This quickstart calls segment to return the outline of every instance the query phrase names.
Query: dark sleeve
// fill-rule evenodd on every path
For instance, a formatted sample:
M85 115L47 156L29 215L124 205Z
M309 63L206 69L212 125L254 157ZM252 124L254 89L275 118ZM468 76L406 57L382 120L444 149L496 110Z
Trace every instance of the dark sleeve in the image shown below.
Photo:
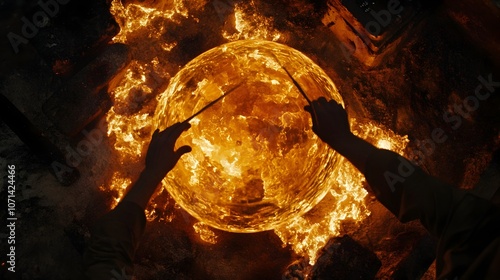
M87 279L105 279L107 280L119 277L124 277L127 275L132 275L133 265L133 257L139 241L144 231L146 221L144 211L135 203L123 201L119 203L117 207L102 217L93 228L91 232L91 240L84 256L84 267Z
M427 174L404 158L391 151L381 149L372 153L369 157L366 165L365 176L369 185L373 190L378 200L402 222L410 221L415 219L419 219L423 225L429 232L435 236L440 236L452 212L453 205L463 198L464 192L450 186Z
M489 201L485 200L465 191L450 186L427 174L404 158L393 152L385 150L378 150L369 156L365 172L365 176L379 201L386 207L402 222L419 219L424 227L439 240L436 263L436 268L438 279L497 279L500 256L500 209Z
M453 214L449 220L445 231L440 237L438 248L438 258L436 262L436 269L440 272L439 279L499 279L500 241L500 209L489 201L481 198L469 193L467 193L461 201L453 208Z

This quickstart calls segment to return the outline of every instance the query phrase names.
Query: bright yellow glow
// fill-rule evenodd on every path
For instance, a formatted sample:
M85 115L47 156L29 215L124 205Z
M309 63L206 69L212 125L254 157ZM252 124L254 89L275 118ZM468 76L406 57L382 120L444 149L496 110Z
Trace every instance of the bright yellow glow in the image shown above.
M200 238L204 241L211 244L216 244L217 242L217 237L210 227L202 222L198 222L193 225L193 227L196 233L199 234Z
M297 254L307 257L312 265L316 261L318 252L328 241L331 237L338 236L341 231L341 225L343 221L361 221L370 214L364 202L367 192L362 187L365 181L364 176L349 162L345 158L341 158L338 165L339 167L334 174L335 182L330 190L330 192L320 203L309 212L303 216L296 219L274 230L285 244L289 244ZM390 147L394 151L402 155L409 141L406 136L399 136L390 130L375 124L368 120L359 121L355 119L350 119L351 125L354 134L365 139L380 148L386 148Z
M110 92L114 105L107 115L109 129L108 134L114 146L113 156L118 161L112 163L114 169L122 171L113 173L110 185L99 187L103 190L109 189L117 192L113 207L119 202L125 191L132 181L130 177L142 168L144 152L152 133L154 107L149 103L144 105L138 99L155 96L157 88L150 80L169 80L172 73L167 61L160 60L163 52L170 52L178 43L163 41L161 35L165 32L164 27L171 23L178 24L190 15L183 0L149 1L123 6L120 0L113 0L111 10L121 29L113 41L129 44L133 49L133 59L123 76L110 86ZM364 178L355 168L343 159L340 159L329 183L331 187L322 201L306 214L292 220L274 229L285 245L289 244L298 255L309 257L311 264L315 261L317 253L330 238L339 234L342 221L347 220L361 221L369 214L364 203L366 192L362 187ZM275 41L282 38L281 33L273 28L272 19L236 5L234 16L234 27L232 31L221 30L224 37L230 41L245 39L261 39ZM356 121L351 119L354 132L378 146L391 149L402 154L408 140L374 124L368 120ZM284 82L284 77L277 78L262 74L254 76L268 87L275 86L289 95L273 95L277 102L282 102L289 98L300 98L292 83L288 80ZM237 164L246 157L225 152L218 170L226 170L233 178L245 173ZM200 159L191 154L183 156L187 166L191 166L193 174L188 181L190 185L200 184ZM214 244L218 238L206 223L196 223L193 228L205 242ZM219 96L226 87L219 88L208 80L202 79L197 87L210 89L210 98ZM259 53L253 53L248 57L265 62L266 67L279 72L278 66L274 60L264 56L259 59ZM210 154L210 149L216 149L207 135L197 138L198 144ZM291 123L298 121L289 114L285 114L274 120L278 123ZM210 5L210 1L202 0L195 2L190 0L189 8L203 9L205 5ZM203 128L208 121L200 117L190 121L194 128ZM146 212L149 221L160 215L154 210L159 205L151 205ZM235 121L243 123L255 120L243 115L235 115ZM314 154L323 148L320 143L310 146L310 152ZM239 196L243 195L257 199L261 193L241 192ZM154 54L144 61L143 53ZM173 215L162 218L167 221L173 221ZM230 196L231 201L238 200L238 195ZM297 71L294 75L302 76L307 73Z
M124 193L126 189L131 183L131 179L125 177L121 174L118 172L114 172L111 179L112 183L109 187L109 189L118 192L118 197L115 198L112 207L113 208L117 205Z
M255 39L260 39L264 40L277 41L282 35L271 26L272 18L267 18L261 15L256 13L250 14L246 14L243 9L240 5L236 5L234 10L235 10L234 16L235 20L234 23L234 27L237 32L231 33L224 30L222 33L223 37L230 41L242 40Z
M378 141L376 146L383 149L391 150L392 146L391 142L386 139L379 139L379 141Z
M160 22L167 20L178 22L175 18L176 14L184 18L188 16L188 12L183 3L183 0L163 1L158 1L156 5L152 7L145 7L141 5L132 3L125 6L123 5L121 0L113 0L112 2L110 11L121 28L120 33L112 39L116 42L126 43L129 37L134 37L133 34L138 31L147 32L152 37L157 38L163 34L163 24L153 25L154 21ZM159 27L157 29L153 27Z
M223 230L238 232L252 232L272 229L301 215L318 203L329 190L332 182L331 174L339 157L312 133L310 115L302 109L308 103L282 68L275 57L291 72L312 100L323 96L342 102L334 84L322 70L303 54L286 46L268 41L246 40L231 43L210 50L191 61L172 79L169 86L160 99L155 115L159 128L163 129L178 121L183 121L229 89L241 84L235 91L218 103L198 116L191 129L179 139L179 145L187 144L194 148L192 152L181 159L166 179L168 191L185 210L204 223Z

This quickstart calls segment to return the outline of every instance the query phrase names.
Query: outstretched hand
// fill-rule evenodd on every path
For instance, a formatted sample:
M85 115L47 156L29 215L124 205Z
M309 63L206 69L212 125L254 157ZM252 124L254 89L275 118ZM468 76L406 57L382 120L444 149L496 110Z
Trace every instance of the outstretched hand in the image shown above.
M304 109L311 114L313 123L313 131L325 142L333 148L337 150L354 135L351 133L346 111L344 108L334 100L327 101L324 97L322 97L312 102L311 106L305 106Z
M190 123L177 123L167 128L161 132L157 129L153 134L146 156L146 167L137 180L123 199L123 201L128 201L136 204L144 210L151 197L159 184L169 171L172 170L182 155L191 151L191 147L187 146L183 146L174 151L175 144L180 135L186 130L190 128Z
M191 147L187 146L183 146L174 151L175 144L180 135L192 126L186 122L184 123L177 123L160 132L157 128L154 132L146 156L146 171L155 178L163 179L170 170L172 170L182 155L191 151Z

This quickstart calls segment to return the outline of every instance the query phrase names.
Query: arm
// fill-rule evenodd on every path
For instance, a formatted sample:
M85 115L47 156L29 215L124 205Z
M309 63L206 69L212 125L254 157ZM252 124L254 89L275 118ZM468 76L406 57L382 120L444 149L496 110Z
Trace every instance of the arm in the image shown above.
M132 274L133 258L138 243L143 233L146 221L144 211L152 195L161 181L174 166L183 154L191 151L190 147L184 146L174 151L175 142L182 132L191 126L187 123L177 123L161 132L155 131L151 140L146 157L146 167L120 203L111 211L98 220L92 231L91 241L85 252L84 261L85 274L88 279L108 279L127 276Z
M498 275L499 270L497 264L500 259L500 230L498 226L500 222L499 209L490 202L443 183L436 178L427 174L404 158L393 152L376 148L363 140L353 135L350 131L346 113L344 109L333 101L327 102L324 98L313 102L311 106L306 106L306 110L316 117L317 123L313 120L313 131L325 142L353 163L365 176L378 200L402 222L419 219L423 226L433 235L439 238L436 263L437 276L441 279L458 279L458 276L469 279L494 277Z
M312 107L307 105L304 109L313 115L315 114L316 118L312 117L313 123L313 131L327 144L346 158L360 171L364 174L369 155L378 149L362 139L354 135L350 130L347 114L340 104L337 103L333 100L327 101L324 97L312 102Z
M177 123L161 132L157 129L154 133L151 140L146 157L146 166L145 168L137 180L123 199L123 201L133 202L144 210L152 195L162 180L166 175L175 165L182 155L191 151L191 147L187 146L180 147L177 151L174 151L175 142L184 130L189 129L190 125L189 123Z
M459 198L450 186L444 184L435 178L426 174L407 160L393 152L379 149L351 133L345 110L333 100L327 101L324 97L312 102L312 106L306 106L305 110L316 115L317 122L313 119L313 130L321 139L351 162L360 171L364 174L371 189L379 201L401 221L407 221L419 218L424 226L431 232L437 235L442 231L454 200Z

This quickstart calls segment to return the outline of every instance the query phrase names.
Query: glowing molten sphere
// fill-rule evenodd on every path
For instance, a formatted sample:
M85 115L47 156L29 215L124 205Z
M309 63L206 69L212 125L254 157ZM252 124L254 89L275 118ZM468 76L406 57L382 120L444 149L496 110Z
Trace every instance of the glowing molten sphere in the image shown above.
M284 70L282 65L291 73L312 100L324 96L342 103L341 97L333 83L323 71L302 53L287 46L267 41L243 40L219 46L204 53L191 61L172 79L167 89L162 95L155 114L157 126L161 129L184 120L235 86L241 84L237 89L191 121L192 127L178 139L177 145L190 145L193 149L191 153L184 155L174 169L169 173L164 182L169 192L180 206L199 220L213 227L232 232L254 232L272 229L306 212L321 200L331 187L331 176L339 157L312 132L310 115L302 109L307 103Z

